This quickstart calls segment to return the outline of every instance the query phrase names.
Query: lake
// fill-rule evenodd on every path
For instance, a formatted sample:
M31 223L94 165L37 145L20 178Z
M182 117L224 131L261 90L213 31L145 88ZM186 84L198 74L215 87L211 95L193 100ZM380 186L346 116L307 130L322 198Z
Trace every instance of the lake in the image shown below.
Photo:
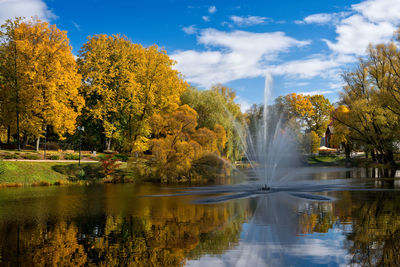
M5 266L193 266L315 266L364 265L400 265L400 191L400 180L379 178L379 172L371 169L349 169L319 168L314 171L300 176L316 184L322 181L337 181L351 185L352 190L341 189L323 190L312 194L329 197L331 201L316 201L291 195L285 192L280 192L210 204L199 204L198 200L215 197L219 195L192 195L151 197L151 195L166 195L186 189L182 187L164 186L149 183L135 184L101 184L82 186L7 188L0 190L0 265ZM242 183L255 183L253 178L249 180Z

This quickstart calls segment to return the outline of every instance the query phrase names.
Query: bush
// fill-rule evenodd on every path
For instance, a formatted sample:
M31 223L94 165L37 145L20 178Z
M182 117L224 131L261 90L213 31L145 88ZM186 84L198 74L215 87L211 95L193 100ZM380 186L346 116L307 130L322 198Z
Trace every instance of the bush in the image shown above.
M105 157L105 158L100 160L101 162L101 166L103 170L103 172L106 178L111 176L120 165L120 163L117 163L117 158L116 160L114 156L117 154L110 154L106 156Z
M79 160L79 154L68 154L63 157L67 160Z
M6 154L8 155L4 155L3 158L6 159L17 159L20 157L18 155L14 154Z
M84 169L80 169L77 175L78 178L82 180L84 180L86 176L86 173Z
M32 185L33 186L49 186L50 184L49 182L45 181L35 181L37 182L33 182Z
M113 158L114 159L126 162L129 158L127 155L119 154L115 154Z
M26 155L25 154L24 159L33 160L37 160L41 158L40 156L36 155Z
M47 158L51 160L59 160L60 158L60 156L58 155L51 155Z
M103 154L101 154L95 157L96 160L101 161L105 159L107 157Z

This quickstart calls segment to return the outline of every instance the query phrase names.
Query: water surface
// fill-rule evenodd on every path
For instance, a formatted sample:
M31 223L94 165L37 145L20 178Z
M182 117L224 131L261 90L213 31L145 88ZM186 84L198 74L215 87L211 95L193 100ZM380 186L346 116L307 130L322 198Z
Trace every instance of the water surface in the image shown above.
M178 189L151 184L140 184L11 188L0 190L0 260L2 266L157 266L285 266L400 265L400 192L396 191L399 183L396 179L374 178L373 171L360 169L350 170L322 168L316 172L298 173L299 177L307 178L317 184L322 180L334 181L340 179L367 190L322 190L313 194L329 197L333 201L317 201L293 196L285 192L280 192L210 204L198 204L200 200L221 195L191 195L168 197L142 197L150 195L169 195Z

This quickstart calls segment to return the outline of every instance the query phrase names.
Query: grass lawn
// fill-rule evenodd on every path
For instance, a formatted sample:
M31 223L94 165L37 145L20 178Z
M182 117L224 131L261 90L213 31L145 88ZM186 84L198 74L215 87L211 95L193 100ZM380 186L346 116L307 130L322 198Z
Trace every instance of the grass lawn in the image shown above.
M28 185L36 183L44 183L53 184L59 181L59 183L81 179L85 179L100 178L100 167L99 163L82 163L80 168L77 163L46 162L32 162L4 161L0 164L3 164L4 173L0 175L0 184L5 184L18 183Z
M333 165L343 163L344 157L333 155L319 155L315 156L312 156L308 158L308 162L309 164L328 165Z

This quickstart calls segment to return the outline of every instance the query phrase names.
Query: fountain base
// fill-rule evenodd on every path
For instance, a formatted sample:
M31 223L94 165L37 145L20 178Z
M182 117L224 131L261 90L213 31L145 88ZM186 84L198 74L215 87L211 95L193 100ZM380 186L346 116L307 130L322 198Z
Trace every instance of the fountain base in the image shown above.
M263 191L270 191L271 190L270 186L269 188L266 184L258 190Z

